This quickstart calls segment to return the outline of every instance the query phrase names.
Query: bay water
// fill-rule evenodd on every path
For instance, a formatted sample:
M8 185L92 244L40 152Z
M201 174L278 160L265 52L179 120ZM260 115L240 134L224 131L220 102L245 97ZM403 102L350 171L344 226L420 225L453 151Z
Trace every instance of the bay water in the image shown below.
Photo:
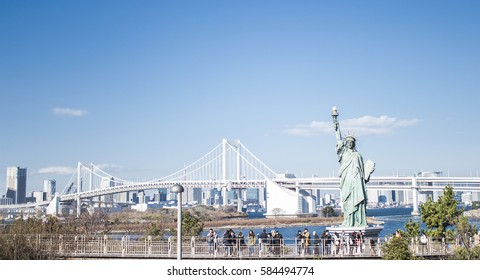
M423 230L427 228L421 221L421 217L411 215L413 209L410 207L393 207L391 208L377 208L367 209L367 216L374 218L378 221L383 222L383 229L379 234L380 238L388 237L394 235L395 231L399 229L401 230L405 230L405 225L411 218L413 222L420 222L420 226ZM310 225L300 226L290 226L286 225L285 227L254 227L250 229L248 228L238 228L232 227L235 233L241 232L246 237L251 229L256 235L261 233L265 229L267 233L273 230L277 231L283 235L285 242L290 243L286 240L294 240L295 237L298 231L303 232L306 227L311 234L315 231L320 237L324 230L333 225L315 226ZM476 224L478 229L480 223L475 220L470 220L472 225ZM226 229L216 231L220 238ZM204 236L208 233L205 231L201 234Z

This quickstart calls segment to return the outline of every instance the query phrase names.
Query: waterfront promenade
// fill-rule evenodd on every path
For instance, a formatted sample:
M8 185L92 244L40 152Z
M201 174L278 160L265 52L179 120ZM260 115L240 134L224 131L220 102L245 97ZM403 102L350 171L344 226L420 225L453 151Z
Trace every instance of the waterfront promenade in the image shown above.
M276 245L257 243L251 246L225 245L224 239L218 238L213 244L209 244L205 237L184 237L182 241L182 259L189 259L378 259L382 257L381 245L387 240L380 238L373 240L366 238L357 244L350 244L346 242L337 245L333 243L329 244L321 239L317 246L312 245L307 247L297 242L297 240L287 239ZM139 238L131 236L111 236L107 235L101 236L71 235L25 235L20 238L26 238L30 246L40 250L54 259L83 259L92 258L97 259L101 258L110 259L116 258L129 259L177 259L176 241L173 237L159 240L149 236ZM416 241L412 240L411 248L416 256L431 257L444 256L452 254L456 247L459 246L457 242L447 243L441 241L429 240L425 246ZM9 239L13 240L20 237L12 235Z

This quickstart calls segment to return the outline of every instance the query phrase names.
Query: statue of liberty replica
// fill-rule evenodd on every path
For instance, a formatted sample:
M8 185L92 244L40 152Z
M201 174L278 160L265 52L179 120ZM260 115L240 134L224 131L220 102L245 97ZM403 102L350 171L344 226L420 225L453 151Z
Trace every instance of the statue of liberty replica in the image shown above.
M356 149L356 139L353 135L342 136L340 129L340 125L337 119L338 115L336 107L332 107L332 112L333 122L336 135L336 151L340 166L339 170L341 199L344 216L344 220L341 226L334 231L340 230L347 232L361 231L366 235L373 236L377 235L382 230L378 228L372 232L368 227L366 214L367 198L365 186L369 179L375 168L375 164L370 160L364 163L362 156Z

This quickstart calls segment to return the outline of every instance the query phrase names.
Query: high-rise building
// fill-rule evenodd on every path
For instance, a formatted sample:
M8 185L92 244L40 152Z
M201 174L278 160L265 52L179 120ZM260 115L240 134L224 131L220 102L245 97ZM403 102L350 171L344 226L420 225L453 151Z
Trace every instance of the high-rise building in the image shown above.
M200 188L186 188L186 189L182 194L183 203L194 204L198 204L202 203L202 189Z
M20 204L25 203L26 195L26 190L27 170L26 168L16 167L7 167L6 190L6 197L13 199L14 204Z
M159 198L159 202L163 202L167 201L167 197L168 191L167 189L158 189Z
M246 189L244 192L244 197L245 195L244 201L247 203L258 203L259 201L259 189L257 188L252 188L250 189Z
M56 191L56 181L54 180L44 180L44 191L46 194L46 199L47 201L51 201L55 195Z
M129 201L130 196L130 192L123 192L119 193L113 194L113 201L117 203L128 203ZM122 184L117 182L115 185L115 186L119 186Z
M103 177L101 183L101 189L109 188L115 186L115 181L113 177ZM107 194L109 195L105 195L101 196L100 200L107 203L112 203L113 201L113 194Z

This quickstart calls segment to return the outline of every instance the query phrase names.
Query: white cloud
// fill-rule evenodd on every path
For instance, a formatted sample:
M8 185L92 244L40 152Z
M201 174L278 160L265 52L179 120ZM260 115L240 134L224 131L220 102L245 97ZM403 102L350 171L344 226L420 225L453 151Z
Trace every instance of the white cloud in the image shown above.
M50 167L40 168L37 173L40 174L47 174L66 175L70 175L74 173L75 172L75 168L64 166L52 166Z
M419 123L419 119L410 119L400 120L393 117L384 116L377 117L368 116L340 121L340 127L342 134L351 133L357 136L364 135L385 135L394 134L398 128L412 126ZM299 136L308 136L333 133L334 129L332 122L323 122L313 121L309 124L299 124L291 128L285 129L283 133Z
M75 109L67 108L62 108L56 107L53 109L53 113L57 115L62 115L69 116L80 117L88 113L87 112L87 111Z

